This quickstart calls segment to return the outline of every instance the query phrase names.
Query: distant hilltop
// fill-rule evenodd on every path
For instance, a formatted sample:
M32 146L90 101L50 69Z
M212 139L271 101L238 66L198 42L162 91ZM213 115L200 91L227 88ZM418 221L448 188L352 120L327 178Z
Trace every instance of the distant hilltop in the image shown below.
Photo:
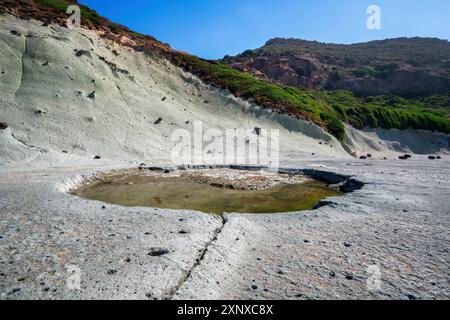
M248 50L234 57L227 56L222 60L236 69L244 71L264 80L270 80L280 84L314 89L347 90L359 95L372 95L393 94L410 97L449 92L450 88L450 41L433 38L416 38L400 38L352 44L334 44L296 39L276 38L267 41L263 47L253 50Z

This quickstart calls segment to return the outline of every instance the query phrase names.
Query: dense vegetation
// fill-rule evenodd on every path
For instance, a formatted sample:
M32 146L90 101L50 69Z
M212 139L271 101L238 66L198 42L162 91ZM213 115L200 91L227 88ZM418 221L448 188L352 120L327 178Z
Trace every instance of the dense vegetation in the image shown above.
M450 59L450 45L449 41L432 38L403 38L389 39L348 45L323 43L315 41L310 41L295 39L286 39L278 38L270 40L261 48L254 50L248 50L235 58L254 56L286 56L295 55L299 53L312 55L324 63L342 67L351 67L385 65L389 65L394 66L406 63L416 67L420 67L439 64L443 61Z
M263 47L253 50L248 50L235 57L225 56L223 62L236 68L260 77L273 80L281 84L318 89L323 88L330 90L348 90L359 96L394 94L405 97L414 97L445 93L450 91L450 42L446 40L414 37L416 38L400 38L354 44L334 44L303 40L278 38L268 41Z
M122 26L110 22L89 8L81 6L83 25L107 27L113 32L124 32L134 39L142 40L136 49L143 50L159 50L175 64L198 76L205 81L217 87L229 90L236 96L249 100L268 108L316 123L341 140L345 135L343 122L347 122L358 128L362 128L366 126L375 127L405 129L409 128L435 130L446 133L450 133L450 94L437 95L412 99L407 99L394 96L382 96L359 98L355 97L352 93L344 91L309 90L278 85L270 82L259 80L245 73L241 72L221 63L203 60L197 57L171 50L159 43L152 42L151 49L141 44L151 42L153 38L135 33ZM54 12L44 13L44 17L50 17L66 10L68 4L77 1L59 0L36 0L39 6L53 9ZM362 68L359 72L367 72L377 74L381 78L391 68ZM441 58L437 52L430 52L430 56L421 57L416 63L427 63L432 60ZM7 0L0 1L7 9L12 4ZM336 55L345 59L345 54L333 49Z
M62 0L36 0L39 6L55 9L64 13L65 13L69 4L75 3L80 7L81 11L81 16L85 25L87 22L92 25L98 26L103 25L107 22L106 24L110 29L114 29L118 30L121 26L117 25L118 24L111 23L107 20L101 17L96 11L78 3L76 3L78 1Z
M345 137L343 122L347 122L356 128L375 127L405 129L409 128L434 130L450 134L450 120L447 116L450 112L450 94L432 96L413 99L409 99L393 96L383 96L360 98L355 97L352 93L345 91L308 90L292 87L282 86L257 79L249 75L217 62L210 62L196 57L183 54L177 54L172 58L176 64L197 75L205 81L229 90L236 96L253 101L266 107L306 119L322 126L339 139Z

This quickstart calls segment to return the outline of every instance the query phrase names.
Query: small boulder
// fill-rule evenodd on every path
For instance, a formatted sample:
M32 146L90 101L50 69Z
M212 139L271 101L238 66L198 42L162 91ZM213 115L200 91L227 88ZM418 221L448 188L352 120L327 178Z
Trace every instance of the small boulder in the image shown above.
M151 248L148 254L150 256L157 257L165 255L169 253L169 250L162 248Z
M101 158L101 157L97 155L93 158L96 160L102 159Z
M91 53L87 50L79 50L75 49L74 52L75 50L75 54L77 57L81 57L85 55L89 57L91 57Z
M372 158L374 156L371 154L367 154L367 158Z
M406 154L402 156L399 156L399 159L402 160L407 160L411 158L412 158L412 156L408 154Z
M0 130L3 130L8 128L8 125L4 122L0 122Z
M428 156L428 159L431 160L436 160L436 156Z
M110 275L115 275L117 272L117 270L111 269L107 271L107 274Z
M262 129L258 127L255 127L254 130L255 134L259 136L260 134L261 136Z
M360 156L360 158L358 159L365 160L367 159L367 156Z
M96 97L95 91L94 91L90 93L87 97L94 100Z
M157 125L161 123L162 122L162 118L160 116L154 123L154 125Z

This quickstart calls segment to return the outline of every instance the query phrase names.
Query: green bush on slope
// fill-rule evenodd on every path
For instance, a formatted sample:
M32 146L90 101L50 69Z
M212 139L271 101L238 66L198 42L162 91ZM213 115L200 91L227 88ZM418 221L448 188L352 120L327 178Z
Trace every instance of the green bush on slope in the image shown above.
M227 89L235 95L254 102L265 107L310 121L323 127L341 141L344 137L345 133L343 122L347 122L356 128L375 127L404 129L408 128L434 130L450 134L450 121L448 117L450 104L450 94L433 96L414 99L407 99L394 96L382 96L362 98L357 98L350 92L340 91L309 90L277 85L273 83L256 79L252 76L234 69L223 64L207 61L194 56L178 52L166 52L173 63L200 77L206 82L220 88ZM109 22L87 7L81 6L82 17L97 26L107 22L109 27L113 31L119 28L122 32L127 32L132 36L136 34L125 28ZM37 0L38 4L58 10L65 11L68 5L67 3L59 0ZM390 69L383 70L360 68L359 72L363 74L377 72L382 77L392 69L395 65Z
M95 11L83 5L79 4L77 4L80 8L81 17L95 24L96 25L98 25L102 23L102 17ZM69 3L63 1L57 0L37 0L37 2L40 6L52 8L61 11L66 12L67 9L69 5Z
M342 140L345 134L343 122L347 122L356 128L373 127L379 127L387 129L406 129L410 128L421 129L450 133L450 121L447 117L450 95L438 95L415 99L409 99L393 96L386 96L358 98L348 91L335 91L309 90L283 86L260 80L220 63L211 62L189 55L178 53L171 58L177 65L199 76L205 81L218 87L227 89L235 95L252 101L275 110L287 112L320 125L337 138Z

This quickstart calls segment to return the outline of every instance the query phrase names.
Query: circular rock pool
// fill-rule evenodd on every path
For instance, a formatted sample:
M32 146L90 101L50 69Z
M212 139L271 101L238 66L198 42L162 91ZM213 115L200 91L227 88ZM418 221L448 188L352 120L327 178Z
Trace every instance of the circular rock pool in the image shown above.
M324 198L341 195L339 191L329 188L326 183L318 181L303 175L271 173L259 171L252 171L225 169L209 169L205 170L190 170L169 172L165 171L154 171L132 170L125 172L108 174L79 188L71 193L86 199L96 200L119 205L137 207L146 207L181 210L193 210L202 212L221 215L225 213L271 213L292 212L311 209Z

